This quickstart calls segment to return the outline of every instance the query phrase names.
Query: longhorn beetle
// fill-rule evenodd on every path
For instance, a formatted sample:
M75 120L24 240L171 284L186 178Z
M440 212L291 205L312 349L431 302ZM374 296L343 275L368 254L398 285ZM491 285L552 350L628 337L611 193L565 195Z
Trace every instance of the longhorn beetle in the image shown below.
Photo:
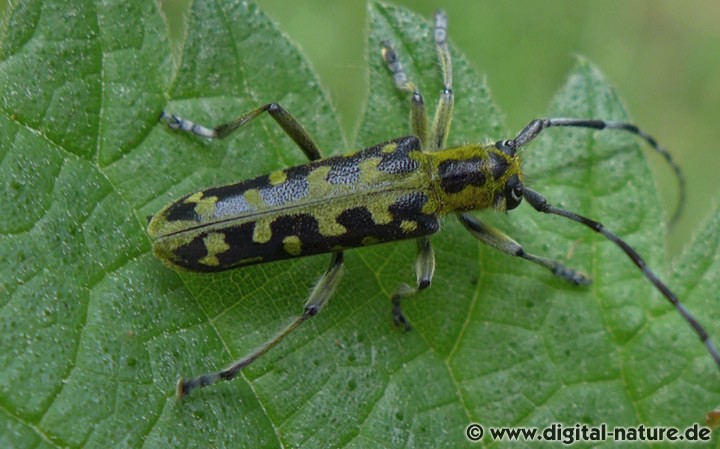
M173 269L200 272L214 272L272 261L331 252L330 264L309 295L302 314L269 340L224 370L185 380L181 377L176 388L178 399L196 388L231 379L282 340L298 326L322 310L338 286L343 268L343 251L352 248L414 238L417 244L416 287L401 284L391 297L394 324L411 329L400 308L403 300L430 286L435 268L434 255L429 236L440 230L439 217L454 213L472 236L502 252L541 265L560 278L577 285L589 285L591 278L554 260L533 254L508 236L474 217L469 211L490 208L503 212L517 208L524 197L537 212L558 215L588 227L617 245L688 322L720 368L720 355L704 329L664 282L660 280L631 246L598 222L548 203L544 196L524 185L519 150L550 127L567 127L622 130L640 137L669 162L680 183L680 206L684 197L684 182L679 169L665 149L633 124L594 119L552 118L533 120L512 139L446 148L453 108L452 69L447 40L447 15L439 10L434 17L434 40L442 76L443 87L431 125L420 92L408 78L390 42L384 42L381 53L398 89L411 95L411 136L399 137L353 153L323 159L313 139L289 113L277 103L266 104L212 129L163 111L160 118L171 128L207 138L224 138L266 111L300 148L311 162L240 182L191 193L170 204L149 218L148 231L156 257Z

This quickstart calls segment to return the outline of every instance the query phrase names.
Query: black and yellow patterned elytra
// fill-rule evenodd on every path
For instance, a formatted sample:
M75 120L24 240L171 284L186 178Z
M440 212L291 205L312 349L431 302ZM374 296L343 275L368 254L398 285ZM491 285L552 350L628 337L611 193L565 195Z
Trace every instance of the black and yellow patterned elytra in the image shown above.
M419 139L408 135L354 153L322 159L233 184L204 190L190 194L168 205L151 218L148 227L155 255L173 268L194 271L220 271L242 266L430 235L439 230L439 216L454 211L494 207L503 211L506 205L505 186L511 178L518 180L519 160L517 155L510 156L492 146L468 145L430 153L422 152Z

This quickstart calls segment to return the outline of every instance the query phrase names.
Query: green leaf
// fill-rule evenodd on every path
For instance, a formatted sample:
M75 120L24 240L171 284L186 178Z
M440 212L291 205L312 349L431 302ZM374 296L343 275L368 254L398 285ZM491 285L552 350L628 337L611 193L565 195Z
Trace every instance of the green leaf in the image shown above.
M180 403L174 398L175 379L220 368L260 344L301 311L307 292L330 258L315 257L210 275L176 274L152 257L144 217L185 193L303 162L302 154L267 116L221 142L171 132L156 121L163 109L205 124L219 124L268 101L278 101L304 124L327 155L348 149L332 107L302 55L253 3L194 2L183 42L172 52L160 11L153 2L28 1L12 6L0 32L0 187L6 200L0 230L0 447L460 447L468 443L464 435L467 424L545 426L551 423L684 426L699 422L720 400L716 368L690 329L615 246L574 223L536 213L527 204L505 216L488 212L480 214L536 253L552 257L592 274L595 282L585 290L567 285L540 268L479 245L450 216L433 242L438 260L433 286L404 307L415 331L403 335L391 325L389 296L399 283L413 281L414 243L408 242L348 252L344 282L328 307L234 380L192 393ZM552 130L525 152L526 182L555 203L600 220L636 247L715 336L720 334L720 308L714 298L718 285L719 211L670 271L665 260L663 214L638 143L622 133ZM355 149L408 133L409 98L396 91L379 54L380 40L392 39L410 76L423 90L430 110L440 86L429 21L401 8L372 4L369 37L370 92ZM451 144L509 137L484 81L453 47L455 107ZM591 63L580 60L552 105L548 115L627 119L618 98Z

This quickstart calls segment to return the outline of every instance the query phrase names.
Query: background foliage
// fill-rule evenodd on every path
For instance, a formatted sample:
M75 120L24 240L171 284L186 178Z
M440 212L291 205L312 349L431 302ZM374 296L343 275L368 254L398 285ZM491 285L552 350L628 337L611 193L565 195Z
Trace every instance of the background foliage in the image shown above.
M175 134L156 123L165 108L206 123L217 123L266 101L279 100L304 123L323 149L337 153L354 140L361 146L407 131L407 100L396 92L376 52L380 39L391 38L404 56L408 72L422 86L431 105L439 87L427 20L406 10L376 4L370 8L368 99L355 138L344 139L336 114L302 55L252 3L196 1L177 42L168 39L160 8L151 3L27 1L12 7L0 29L0 184L7 211L0 219L0 447L429 447L457 447L465 443L464 427L474 421L492 425L546 425L551 422L668 425L685 426L699 421L720 401L716 368L689 329L612 246L578 226L534 213L527 205L507 216L483 215L535 250L588 271L596 281L588 290L570 287L543 271L476 244L452 219L446 220L443 233L434 239L439 268L432 288L406 307L415 331L403 336L390 323L388 297L398 283L412 279L413 244L401 244L355 251L348 255L346 278L328 309L232 382L194 393L181 403L174 401L174 384L178 374L193 375L222 365L263 341L298 312L313 278L326 267L323 257L260 266L211 276L173 273L152 257L144 229L146 216L182 193L301 162L301 153L266 119L221 143ZM662 235L663 212L637 142L618 134L583 132L550 133L527 153L526 167L535 188L568 207L602 219L643 253L715 335L719 335L718 278L718 213L710 219L695 242L668 269ZM463 55L453 47L458 99L452 141L475 140L509 133L483 79ZM592 63L576 59L549 110L553 114L626 118L617 96Z

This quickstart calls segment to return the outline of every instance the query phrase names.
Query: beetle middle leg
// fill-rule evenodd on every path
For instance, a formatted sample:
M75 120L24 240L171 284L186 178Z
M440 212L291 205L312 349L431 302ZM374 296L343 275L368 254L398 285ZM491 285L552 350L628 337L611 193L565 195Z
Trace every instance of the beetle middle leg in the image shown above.
M416 84L409 80L396 51L388 40L383 42L382 56L392 74L395 87L401 91L411 93L411 127L414 134L420 139L423 151L432 151L443 149L446 145L451 123L454 104L454 98L452 90L452 67L450 54L447 42L447 16L441 9L435 13L433 38L442 76L443 89L437 104L431 128L423 98ZM434 252L428 237L417 238L418 253L415 268L417 280L417 287L411 287L404 283L397 288L391 298L393 322L409 331L411 326L402 312L401 303L421 290L429 287L435 270Z
M442 74L443 89L440 96L436 109L431 132L431 147L430 151L436 149L443 149L446 145L451 123L454 104L454 97L452 89L452 67L450 54L447 42L447 29L448 21L446 13L440 9L434 16L434 40L439 64Z
M418 254L417 255L415 268L416 276L416 287L411 287L404 283L399 286L393 294L391 298L393 320L396 326L402 326L407 331L411 330L411 327L401 310L401 302L405 299L414 295L421 290L430 286L435 268L435 261L434 252L428 237L416 238Z
M382 55L393 77L394 85L401 91L411 93L411 125L413 133L420 138L424 151L433 151L445 148L449 132L454 104L454 98L452 90L452 67L449 49L447 43L447 16L444 11L437 11L434 18L434 41L442 76L443 89L439 98L431 129L428 123L428 118L424 103L424 99L415 83L409 80L395 49L389 41L383 42Z

